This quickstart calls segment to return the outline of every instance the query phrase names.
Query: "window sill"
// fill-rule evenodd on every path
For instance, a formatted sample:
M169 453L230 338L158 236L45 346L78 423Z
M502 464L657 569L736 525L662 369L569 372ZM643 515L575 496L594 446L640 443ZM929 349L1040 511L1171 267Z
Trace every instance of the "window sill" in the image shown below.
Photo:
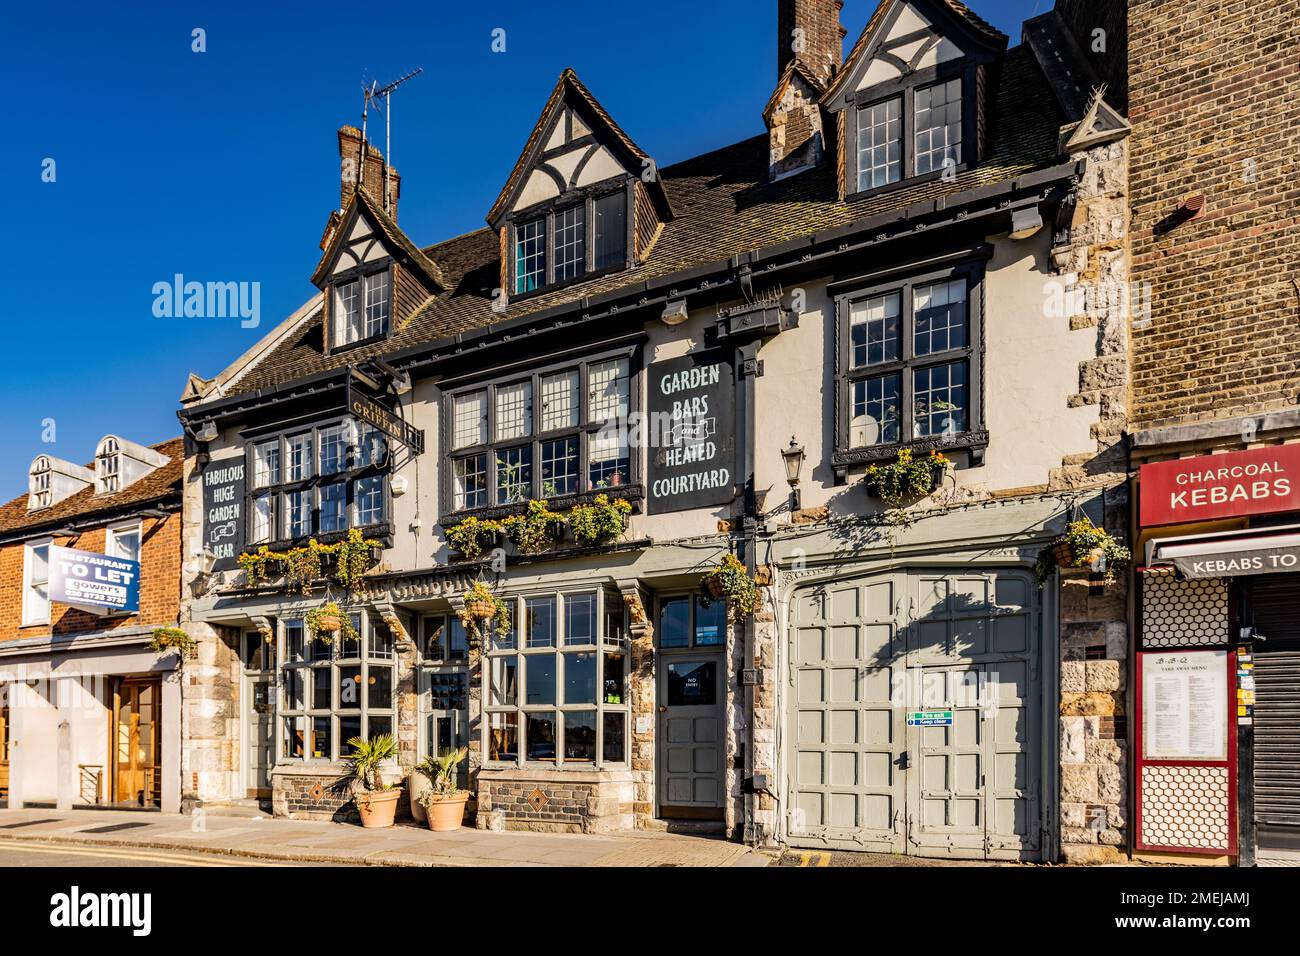
M390 336L388 332L375 335L345 344L329 346L326 351L327 355L332 356L354 351L374 344L386 341Z
M591 490L577 494L553 497L544 500L551 511L563 511L578 505L589 504L599 495L606 495L613 499L624 499L633 505L634 513L639 513L641 504L645 498L645 489L640 483ZM454 526L471 517L487 520L496 520L527 512L527 501L513 504L455 511L445 514L439 523L445 528Z
M985 451L989 443L989 433L984 431L966 433L950 440L941 437L917 439L911 442L841 450L836 451L832 457L832 464L839 475L854 465L866 465L892 460L904 449L926 454L932 451L949 452L969 452L972 466L977 467L983 465Z
M555 282L524 292L514 292L509 297L509 303L526 301L562 289L575 289L587 282L622 272L628 271L628 265L620 264L589 272L570 280Z
M844 201L849 204L890 192L941 180L945 171L941 169L936 171L901 179L895 182L849 193L846 194ZM971 168L969 163L963 162L954 165L952 174L954 178Z

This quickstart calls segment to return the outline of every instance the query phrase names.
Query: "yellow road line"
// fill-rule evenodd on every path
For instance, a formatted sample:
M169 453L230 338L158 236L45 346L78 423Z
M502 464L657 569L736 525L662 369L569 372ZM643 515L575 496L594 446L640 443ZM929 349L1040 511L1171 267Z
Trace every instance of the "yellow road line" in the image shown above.
M831 857L830 853L815 851L802 851L800 854L800 867L828 867L830 863Z
M0 848L20 852L43 854L62 854L160 862L171 862L194 867L259 866L282 866L282 864L224 857L207 860L174 854L150 852L141 850L129 850L108 846L101 849L82 846L73 846L51 843L38 846L24 845L24 841L11 841L0 838Z

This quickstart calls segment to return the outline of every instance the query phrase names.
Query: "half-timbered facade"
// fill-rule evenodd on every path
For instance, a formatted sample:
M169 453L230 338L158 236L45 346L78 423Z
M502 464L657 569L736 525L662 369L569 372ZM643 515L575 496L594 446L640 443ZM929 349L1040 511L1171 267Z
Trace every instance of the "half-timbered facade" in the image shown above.
M562 72L499 196L484 198L486 228L426 246L397 225L395 172L348 127L341 131L342 207L331 216L314 281L321 293L213 380L191 378L180 413L186 428L187 623L201 640L199 682L239 682L244 712L190 741L187 797L202 804L270 797L278 814L334 816L350 799L336 784L351 737L396 733L403 769L450 746L468 745L472 820L482 827L597 831L633 827L716 827L744 840L989 859L1051 859L1123 844L1127 804L1118 763L1103 792L1080 793L1070 781L1099 748L1061 739L1059 716L1112 695L1090 731L1123 758L1115 718L1126 640L1124 593L1078 579L1035 581L1034 557L1072 515L1123 528L1126 333L1121 316L1070 313L1063 291L1125 278L1125 124L1068 62L1079 50L1066 22L1049 14L1016 46L957 0L883 0L845 58L838 0L779 0L776 76L761 135L661 167L569 68ZM629 502L624 532L595 544L573 536L453 548L451 529L525 516L536 501L560 517L601 497ZM328 569L306 589L257 573L255 555L343 541L353 528L378 547L378 566L345 588ZM934 451L952 461L935 492L900 513L868 492L867 469ZM700 590L703 575L732 553L759 585L753 614L734 614ZM481 580L510 608L511 626L477 637L459 622L465 590ZM307 615L330 599L356 624L357 640L312 641ZM214 494L240 502L233 537L214 538Z

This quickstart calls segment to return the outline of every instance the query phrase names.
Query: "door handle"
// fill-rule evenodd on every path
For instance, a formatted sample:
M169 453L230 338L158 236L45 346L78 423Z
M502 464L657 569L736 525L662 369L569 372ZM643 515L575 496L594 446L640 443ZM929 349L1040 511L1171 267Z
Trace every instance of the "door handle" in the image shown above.
M658 709L660 713L666 713L668 708L667 705L659 705Z

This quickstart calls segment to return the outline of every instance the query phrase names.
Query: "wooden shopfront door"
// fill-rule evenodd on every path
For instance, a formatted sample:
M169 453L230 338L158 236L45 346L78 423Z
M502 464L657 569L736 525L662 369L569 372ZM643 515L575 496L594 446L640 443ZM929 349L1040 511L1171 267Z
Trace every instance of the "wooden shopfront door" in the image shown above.
M161 680L157 678L127 678L119 681L114 694L113 725L113 777L111 798L114 803L152 807L160 804Z

